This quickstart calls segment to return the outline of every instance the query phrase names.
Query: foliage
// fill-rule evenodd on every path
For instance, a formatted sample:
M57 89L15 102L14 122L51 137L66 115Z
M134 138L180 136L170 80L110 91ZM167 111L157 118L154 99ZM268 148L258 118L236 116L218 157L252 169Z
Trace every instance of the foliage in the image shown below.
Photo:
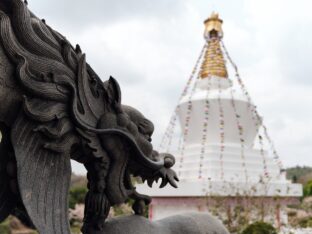
M73 187L70 189L69 198L69 207L72 209L74 209L76 204L83 204L88 190L87 189L86 187L82 187L78 186L80 187Z
M134 200L132 199L128 199L125 204L117 205L113 206L113 216L118 216L129 215L133 214L133 212L132 207L134 203ZM144 217L148 218L149 211L149 207L147 206L146 205L144 212Z
M286 169L287 175L287 179L291 180L295 180L294 179L298 182L304 183L306 179L305 177L308 176L312 176L312 167L305 166L301 167L302 166L298 166L294 167ZM312 177L310 178L311 180L312 178Z
M130 203L124 203L126 204L122 204L113 206L113 211L112 215L113 217L117 216L121 216L133 214L131 207L129 204Z
M241 233L242 234L277 234L277 232L275 228L270 224L263 222L255 222L246 227Z
M288 217L296 217L297 216L297 212L295 211L290 211L287 213Z
M305 184L303 188L303 193L304 197L308 196L312 196L312 180L311 180Z
M10 232L9 220L8 219L4 221L5 222L0 223L0 233L3 234L9 234Z
M71 233L74 234L80 234L81 232L81 226L71 226Z
M309 217L299 220L298 225L302 228L311 228L312 226L312 217Z

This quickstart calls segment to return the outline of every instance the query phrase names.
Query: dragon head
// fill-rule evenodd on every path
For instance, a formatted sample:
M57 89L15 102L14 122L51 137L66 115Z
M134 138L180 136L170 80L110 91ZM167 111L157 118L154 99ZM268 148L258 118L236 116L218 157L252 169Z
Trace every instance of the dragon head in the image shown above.
M177 187L175 181L178 181L176 173L170 169L175 163L174 157L169 154L161 154L154 150L151 142L154 129L153 123L149 120L140 112L134 108L126 105L121 105L120 90L117 81L111 78L106 85L107 90L110 90L110 97L114 111L109 111L101 116L98 123L98 129L104 130L107 129L114 129L116 133L110 135L100 134L101 143L111 159L110 169L107 176L106 187L107 195L112 205L124 202L130 196L137 195L131 181L131 176L140 177L144 180L147 180L150 186L161 177L162 179L161 187L166 186L169 182L173 187Z

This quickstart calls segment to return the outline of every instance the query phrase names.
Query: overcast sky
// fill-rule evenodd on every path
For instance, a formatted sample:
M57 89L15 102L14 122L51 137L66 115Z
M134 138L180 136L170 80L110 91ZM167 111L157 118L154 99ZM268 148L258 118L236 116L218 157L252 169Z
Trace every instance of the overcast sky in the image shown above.
M285 166L302 165L312 166L312 66L311 62L312 48L312 2L308 0L214 0L104 0L52 0L29 0L29 6L38 17L45 18L48 24L65 35L74 44L79 43L86 54L88 61L104 81L111 75L119 81L122 91L123 103L136 107L155 123L156 130L153 142L158 144L189 75L203 45L203 22L213 10L218 12L224 21L225 43L232 57L238 66L242 77L267 126ZM74 164L74 172L83 172L82 168Z

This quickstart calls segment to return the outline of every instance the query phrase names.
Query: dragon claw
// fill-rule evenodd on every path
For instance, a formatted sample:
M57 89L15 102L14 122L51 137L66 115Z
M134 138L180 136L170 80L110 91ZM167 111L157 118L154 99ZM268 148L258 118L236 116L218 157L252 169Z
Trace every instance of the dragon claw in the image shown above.
M178 187L176 183L176 181L180 181L179 180L176 173L171 169L169 168L162 168L160 171L160 177L162 178L162 182L160 186L160 188L162 188L166 186L169 183L172 187L176 188Z
M162 188L166 186L168 182L168 180L163 178L162 181L162 182L159 188Z

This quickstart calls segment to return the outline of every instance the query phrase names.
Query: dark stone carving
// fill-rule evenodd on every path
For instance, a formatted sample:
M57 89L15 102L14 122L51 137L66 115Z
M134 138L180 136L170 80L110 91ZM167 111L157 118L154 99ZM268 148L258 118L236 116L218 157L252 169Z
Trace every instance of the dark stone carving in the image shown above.
M78 45L74 48L62 35L54 30L28 10L26 3L19 0L0 0L0 82L0 129L2 133L2 139L0 147L0 222L12 213L17 213L27 222L34 225L41 234L70 234L67 216L68 191L71 172L70 158L85 165L88 172L88 188L83 233L94 233L102 229L110 207L115 204L123 203L129 198L135 199L134 210L136 214L142 214L144 205L149 204L151 200L148 196L138 194L131 182L130 175L138 176L152 184L154 180L162 179L161 188L169 183L176 188L177 175L170 169L175 163L173 155L157 153L150 142L154 128L153 124L134 108L121 104L121 93L117 81L113 78L103 82L86 62L85 56Z

